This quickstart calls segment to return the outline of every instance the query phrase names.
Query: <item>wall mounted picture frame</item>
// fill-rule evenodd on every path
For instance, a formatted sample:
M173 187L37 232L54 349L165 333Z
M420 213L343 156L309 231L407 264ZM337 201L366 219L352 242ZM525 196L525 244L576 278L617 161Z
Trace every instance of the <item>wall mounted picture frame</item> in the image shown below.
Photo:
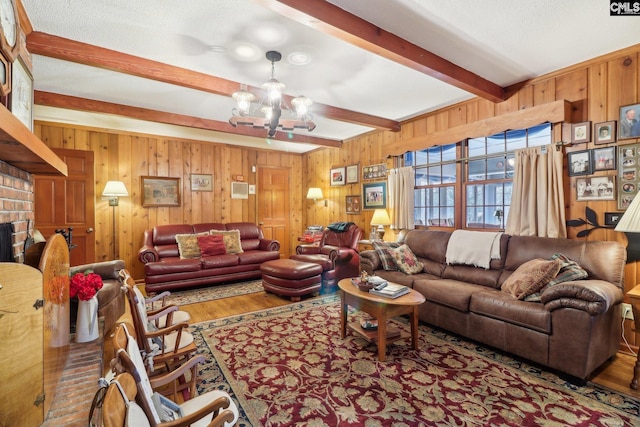
M31 74L24 63L23 59L19 56L13 64L11 76L12 77L11 90L9 94L9 106L12 113L31 131L33 131L33 99L34 95L33 82L33 78Z
M333 186L338 186L345 185L345 167L340 167L336 168L332 168L330 171L330 185Z
M640 172L639 167L640 144L635 144L631 145L617 146L618 154L618 183L617 188L618 190L617 205L618 210L624 211L628 208L640 188Z
M631 105L621 106L620 108L618 124L618 140L640 137L640 103Z
M141 181L142 207L175 207L180 206L180 178L176 178L153 176L142 176Z
M609 226L616 226L623 214L620 212L605 212L604 217L604 225Z
M347 184L358 183L359 181L359 175L358 164L354 164L356 165L350 165L346 167L346 182Z
M237 182L233 181L231 184L231 199L248 199L249 193L249 184L245 182Z
M363 180L372 179L377 179L382 178L386 179L387 175L387 168L386 164L378 164L374 165L364 166L362 169L362 176Z
M191 191L213 191L213 180L211 174L191 174Z
M346 204L345 202L346 210L346 214L360 214L361 212L361 196L359 195L347 195L346 198Z
M569 172L569 176L575 176L588 175L592 173L592 169L591 154L590 150L584 150L580 151L576 151L567 153L568 161Z
M583 178L576 178L576 187L577 201L604 200L615 200L615 175L609 176L602 176Z
M610 143L615 142L615 138L616 120L594 124L594 144L597 145L606 144Z
M370 209L385 209L387 206L387 182L385 181L378 182L364 183L362 192L364 200L363 203L363 209L367 210Z
M591 157L592 159L592 168L593 172L608 170L616 170L616 150L614 146L606 147L593 149Z
M577 144L589 142L591 138L591 121L585 121L587 122L576 123L572 125L572 137L571 141L573 144Z

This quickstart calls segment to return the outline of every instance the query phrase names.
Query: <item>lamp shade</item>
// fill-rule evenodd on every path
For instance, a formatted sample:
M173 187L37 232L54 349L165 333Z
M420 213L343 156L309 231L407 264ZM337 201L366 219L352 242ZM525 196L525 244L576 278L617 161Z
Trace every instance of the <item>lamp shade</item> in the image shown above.
M308 192L306 198L309 199L315 199L313 200L323 199L322 189L318 188L312 187L308 189Z
M632 202L627 209L615 227L615 231L623 232L627 232L640 233L640 193L637 193Z
M125 197L129 195L129 194L123 181L108 181L106 184L102 194L103 197Z
M386 209L376 209L374 212L372 219L370 223L372 225L389 225L392 223L391 222L390 218Z

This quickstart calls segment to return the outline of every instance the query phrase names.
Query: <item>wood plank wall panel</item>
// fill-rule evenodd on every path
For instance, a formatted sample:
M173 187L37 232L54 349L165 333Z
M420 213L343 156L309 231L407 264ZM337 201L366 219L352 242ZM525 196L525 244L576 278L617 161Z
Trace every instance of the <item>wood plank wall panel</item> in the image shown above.
M144 277L143 265L137 260L137 253L143 242L144 231L160 224L208 222L257 221L256 195L250 195L248 200L231 199L231 187L232 175L242 174L248 184L255 184L255 174L250 171L253 165L290 167L292 192L290 202L292 214L290 244L294 249L297 244L297 237L303 232L302 193L307 188L302 186L303 168L303 155L264 150L248 149L207 142L169 138L159 136L125 133L78 126L37 122L33 131L51 148L67 148L93 151L95 155L96 261L111 259L113 253L112 208L100 198L107 180L123 180L131 196L120 199L120 204L116 209L118 244L117 252L137 280ZM181 178L182 203L180 207L142 208L141 203L141 176L161 176ZM211 174L213 178L213 192L192 192L190 185L191 173Z

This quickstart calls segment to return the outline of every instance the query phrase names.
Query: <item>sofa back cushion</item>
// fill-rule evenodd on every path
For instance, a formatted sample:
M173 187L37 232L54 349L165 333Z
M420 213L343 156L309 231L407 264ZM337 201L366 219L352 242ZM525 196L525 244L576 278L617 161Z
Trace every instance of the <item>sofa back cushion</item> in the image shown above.
M176 234L193 234L194 232L193 226L188 224L176 224L172 225L158 225L153 228L153 242L154 246L169 245L176 245L176 257L177 255L177 244L175 238Z
M440 277L444 271L445 265L445 258L447 245L451 234L450 232L431 230L410 230L405 237L405 243L410 247L412 251L424 265L424 272Z
M494 288L500 288L500 283L501 274L507 253L508 243L511 236L506 234L502 234L500 242L500 258L490 260L490 269L486 269L467 265L463 265L447 264L442 275L443 278L458 280Z
M232 222L225 225L225 230L238 230L240 234L240 240L243 251L259 249L258 248L260 244L260 240L264 237L261 228L254 223L250 222Z
M197 224L193 224L193 232L196 233L202 233L204 232L208 234L210 230L218 230L222 231L226 230L225 224L221 223L199 223Z

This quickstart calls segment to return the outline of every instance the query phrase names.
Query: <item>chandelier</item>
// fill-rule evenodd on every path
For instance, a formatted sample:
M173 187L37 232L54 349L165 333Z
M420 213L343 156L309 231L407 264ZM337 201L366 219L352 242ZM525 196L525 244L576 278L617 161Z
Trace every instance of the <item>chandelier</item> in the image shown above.
M304 96L295 97L291 101L293 109L288 106L282 99L282 91L286 86L274 78L274 64L282 59L281 53L276 51L268 51L265 56L271 63L271 79L262 85L266 93L266 97L255 104L256 96L247 90L247 86L243 84L239 90L231 95L238 105L232 111L232 116L229 120L230 124L236 127L240 125L268 129L268 137L274 137L278 128L284 131L291 131L295 129L304 129L311 131L316 127L309 112L309 107L313 104L312 100Z

